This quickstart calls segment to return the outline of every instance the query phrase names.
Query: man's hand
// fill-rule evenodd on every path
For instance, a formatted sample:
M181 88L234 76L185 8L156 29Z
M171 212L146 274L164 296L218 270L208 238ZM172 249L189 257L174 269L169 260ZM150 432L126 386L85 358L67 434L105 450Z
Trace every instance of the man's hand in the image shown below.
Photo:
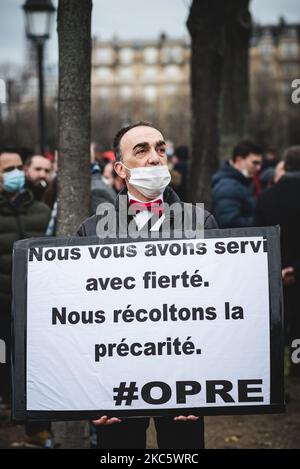
M104 425L109 425L117 423L119 423L123 420L114 417L109 419L108 418L107 416L102 416L97 420L93 420L92 423L97 426ZM185 416L182 415L174 417L174 421L195 421L199 420L199 417L193 415Z
M283 269L282 270L282 275L283 285L286 286L290 286L294 284L295 282L295 271L293 267L287 267Z
M174 417L174 421L194 421L194 422L198 420L199 420L200 417L198 417L193 415L185 416L182 415Z
M109 425L122 422L120 421L122 420L114 417L109 419L108 418L107 416L102 416L97 420L93 420L92 423L97 426L100 425Z

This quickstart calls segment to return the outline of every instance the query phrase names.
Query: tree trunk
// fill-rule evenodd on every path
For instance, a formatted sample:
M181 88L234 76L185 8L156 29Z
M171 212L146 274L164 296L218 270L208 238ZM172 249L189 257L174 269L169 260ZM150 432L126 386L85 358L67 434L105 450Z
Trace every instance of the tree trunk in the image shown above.
M59 141L58 148L59 152L58 165L58 207L57 234L65 236L74 235L79 224L89 216L89 210L90 198L89 194L90 182L89 164L90 160L90 87L91 65L91 20L92 0L60 0L58 8L59 67L58 135ZM63 448L83 448L88 446L88 422L61 422L53 425L56 441L61 442Z
M90 155L90 96L91 64L91 20L92 0L60 0L58 8L59 69L58 127L58 135L59 141L58 146L59 154L58 163L59 167L58 178L58 222L57 229L58 235L74 235L80 223L89 216L89 205L90 199L89 195L90 179L89 167Z
M206 206L210 206L211 177L218 166L218 145L219 141L218 128L218 119L222 64L222 42L224 30L224 21L225 1L219 0L193 0L187 24L192 39L191 52L191 105L192 115L191 130L192 152L189 170L190 199L194 202L204 202Z
M248 54L251 31L251 15L249 11L249 0L227 0L226 4L225 19L225 29L224 60L222 76L221 119L221 149L220 153L222 158L227 158L231 156L232 147L245 136L247 128L248 106L249 74Z

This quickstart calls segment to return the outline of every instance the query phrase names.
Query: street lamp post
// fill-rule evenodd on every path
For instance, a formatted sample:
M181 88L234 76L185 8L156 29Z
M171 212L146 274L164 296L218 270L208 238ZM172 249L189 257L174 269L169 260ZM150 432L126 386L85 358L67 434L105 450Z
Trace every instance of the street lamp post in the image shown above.
M33 42L36 48L39 90L38 109L39 146L41 154L44 154L45 148L45 124L44 101L44 76L43 69L44 49L45 41L49 38L53 15L55 10L51 0L27 0L23 6L23 9L25 13L26 27L26 32L27 38Z

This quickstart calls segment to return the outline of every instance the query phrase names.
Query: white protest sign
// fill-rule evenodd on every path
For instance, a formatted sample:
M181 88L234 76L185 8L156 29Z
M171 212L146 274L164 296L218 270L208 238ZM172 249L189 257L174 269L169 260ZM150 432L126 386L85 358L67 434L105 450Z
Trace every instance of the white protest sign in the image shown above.
M27 411L140 410L145 416L148 409L165 409L230 406L270 405L270 318L268 272L266 240L258 236L237 238L167 241L152 241L118 244L53 247L31 247L28 251L27 315Z

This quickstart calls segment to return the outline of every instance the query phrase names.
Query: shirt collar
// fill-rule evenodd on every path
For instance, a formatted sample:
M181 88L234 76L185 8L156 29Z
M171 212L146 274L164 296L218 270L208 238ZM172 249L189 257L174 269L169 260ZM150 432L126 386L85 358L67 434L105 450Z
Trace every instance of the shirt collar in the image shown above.
M128 194L128 199L129 201L133 199L134 200L142 204L143 204L147 203L144 201L142 201L136 197L132 196L128 190L127 196ZM148 202L154 202L160 199L163 201L163 194L162 192L159 196L154 199Z

